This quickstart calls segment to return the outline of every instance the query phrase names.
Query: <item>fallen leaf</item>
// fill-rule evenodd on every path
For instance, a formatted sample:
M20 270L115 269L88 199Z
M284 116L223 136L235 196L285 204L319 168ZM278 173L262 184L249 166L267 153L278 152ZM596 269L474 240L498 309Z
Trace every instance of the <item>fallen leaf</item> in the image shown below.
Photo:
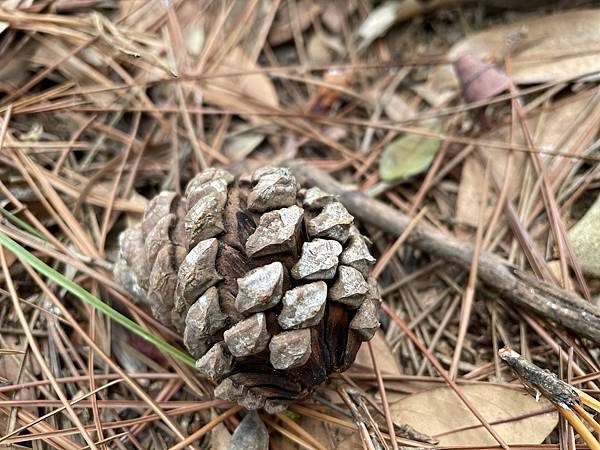
M289 13L289 8L282 8L278 12L277 17L269 32L268 41L271 46L276 46L290 41L293 37L292 19ZM312 2L298 2L296 8L298 15L293 19L297 21L296 25L301 33L306 30L311 26L313 19L320 11L322 7Z
M321 34L315 33L309 38L307 48L307 52L310 62L316 64L323 64L331 62L332 55Z
M578 222L569 231L569 237L579 263L583 271L590 275L600 278L600 194L595 202Z
M462 238L466 238L472 234L477 226L480 208L481 203L483 199L483 189L485 169L479 158L472 156L466 158L462 168L456 206L456 221L459 226L457 229ZM485 204L484 213L484 224L488 221L492 213L495 204L494 200L495 196L492 190L488 188L488 198ZM499 166L502 162L498 162L495 166Z
M468 52L483 59L496 56L505 47L507 38L519 32L522 37L511 52L512 80L518 84L531 84L555 81L560 79L577 77L600 71L600 60L594 52L590 52L590 48L595 48L600 38L600 9L590 9L588 10L573 10L537 18L529 17L523 20L504 25L497 26L481 32L475 33L459 41L451 47L447 55L448 59L453 60ZM450 66L441 66L430 75L431 84L439 91L458 88L458 80Z
M248 131L234 132L225 139L223 146L223 152L231 161L236 162L243 159L252 153L261 143L265 139L265 134L256 132L250 130Z
M479 57L469 54L464 54L457 59L454 65L455 71L459 79L463 96L467 102L475 102L484 100L495 96L508 89L510 85L510 79L507 75L491 64L485 64Z
M390 120L399 122L411 119L416 115L414 110L408 103L403 96L394 93L386 96L381 96L379 91L375 89L371 89L363 92L363 97L368 100L371 105L375 106L379 103Z
M258 105L270 109L278 108L279 104L278 96L274 86L268 76L263 73L253 73L248 75L217 77L208 76L206 80L200 83L202 98L208 103L216 105L225 109L237 111L241 113L256 113ZM221 64L211 68L211 73L216 74L248 72L256 71L258 68L240 48L234 48L225 58ZM247 119L253 123L264 123L266 119L252 114Z
M211 430L211 439L210 443L211 445L211 450L228 450L230 446L231 437L231 433L227 429L223 423L219 423L216 427Z
M321 444L324 448L340 450L351 450L353 442L358 445L357 450L362 449L358 433L332 424L327 424L323 421L304 416L299 416L301 417L295 422ZM278 433L274 433L271 437L271 441L273 448L280 450L299 450L304 448Z
M497 444L495 440L450 388L443 387L412 395L391 405L391 413L395 421L409 425L440 440L439 446L461 445L480 446ZM538 401L522 391L503 386L480 384L461 386L461 390L488 422L501 421L528 415L536 412L549 411L544 413L510 421L492 426L509 445L524 444L539 444L551 433L558 423L558 415L549 401L543 398ZM478 426L467 430L453 431L471 426Z
M527 120L527 124L534 135L534 145L547 151L553 151L558 150L555 145L560 144L560 150L569 152L572 145L579 145L577 140L589 130L596 112L600 109L599 104L589 113L585 119L578 122L579 118L585 111L591 97L587 95L551 105L540 114ZM484 167L479 158L468 157L463 165L456 206L456 219L458 223L472 227L477 227L478 209L483 192L481 187L484 177ZM503 181L509 152L503 149L481 148L482 157L491 165L491 172L500 183ZM520 190L525 166L528 156L521 152L514 152L512 170L508 178L509 194L510 199L514 198ZM487 141L510 142L510 127L504 127L498 130L486 134L481 138ZM572 164L577 160L557 157L551 166L549 177L553 177L553 170L561 170L567 165ZM490 189L490 200L486 209L486 221L496 203L496 196L495 189ZM520 128L515 131L514 140L515 144L526 145L526 141ZM578 124L561 145L565 132L573 122ZM585 144L580 147L584 148L590 144ZM597 132L597 124L596 129L590 136Z
M245 417L240 423L232 434L229 446L229 450L268 450L269 446L269 434L265 425L256 411L252 410L247 412Z
M368 45L376 39L386 33L397 21L397 15L402 6L402 2L398 1L388 1L371 11L365 20L358 29L358 35L363 41L361 45L364 47Z
M402 373L397 357L394 355L389 346L382 330L378 330L370 342L373 347L374 352L379 368L382 373L393 374L398 374ZM355 365L372 369L373 366L368 344L362 344L355 359Z
M364 48L371 44L374 40L386 33L394 24L404 21L437 8L441 8L446 3L451 3L455 0L433 0L428 2L424 2L417 0L403 0L401 1L389 1L371 11L369 15L360 27L358 33L362 40L360 47Z
M430 137L413 134L406 134L401 137L393 141L385 147L379 161L379 172L381 180L386 181L390 181L405 180L413 176L424 172L431 164L441 145L441 139L434 137ZM440 124L436 122L425 129L429 131L440 131Z

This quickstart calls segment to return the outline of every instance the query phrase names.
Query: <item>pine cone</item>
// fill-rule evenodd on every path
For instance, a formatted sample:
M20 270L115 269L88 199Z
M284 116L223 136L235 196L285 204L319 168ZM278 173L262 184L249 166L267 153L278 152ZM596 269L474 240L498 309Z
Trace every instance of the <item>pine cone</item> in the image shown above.
M217 384L215 395L253 409L279 410L288 403L306 397L333 372L344 371L351 365L362 342L371 339L379 325L380 296L370 270L375 260L368 251L368 240L358 232L349 213L335 197L317 188L299 190L296 180L288 169L267 167L256 171L252 176L235 178L224 170L211 168L199 174L188 183L184 198L173 192L163 192L150 201L141 223L122 232L120 258L115 267L115 277L137 298L149 302L154 316L164 324L182 332L186 348L197 361L198 370Z

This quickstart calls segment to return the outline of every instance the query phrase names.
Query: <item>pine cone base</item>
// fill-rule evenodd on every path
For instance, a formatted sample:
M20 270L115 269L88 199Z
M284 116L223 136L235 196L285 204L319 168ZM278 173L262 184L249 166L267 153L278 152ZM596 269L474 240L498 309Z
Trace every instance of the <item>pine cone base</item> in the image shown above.
M185 346L197 362L197 370L217 384L215 395L253 409L280 410L290 402L305 398L327 379L330 373L344 371L351 365L362 342L371 339L378 327L380 300L375 280L369 275L374 259L368 251L368 240L357 231L352 217L335 197L316 188L300 189L289 169L267 167L256 171L252 176L234 177L222 169L209 169L197 175L189 182L184 196L165 191L150 201L141 223L122 232L120 243L120 257L115 266L115 278L138 299L147 300L156 319L182 333Z

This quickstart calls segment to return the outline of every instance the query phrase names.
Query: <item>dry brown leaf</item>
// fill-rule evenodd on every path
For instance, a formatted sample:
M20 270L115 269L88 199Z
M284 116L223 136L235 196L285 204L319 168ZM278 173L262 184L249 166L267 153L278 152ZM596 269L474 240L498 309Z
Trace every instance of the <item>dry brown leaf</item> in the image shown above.
M465 159L462 169L456 207L456 221L459 226L457 230L458 234L464 237L471 235L478 223L478 219L483 193L484 175L485 169L479 159L473 155ZM485 205L484 214L484 223L487 222L494 208L495 201L489 201L490 198L494 198L493 193L489 191L488 200ZM471 227L469 230L462 227Z
M355 448L362 449L358 433L332 425L326 424L325 422L304 416L302 416L295 422L326 448L351 450ZM270 441L274 448L281 450L298 450L304 448L278 433L272 433ZM356 443L359 447L351 447L352 443Z
M569 236L579 262L583 270L590 275L600 279L600 194L594 203L576 225L569 230Z
M293 38L293 33L292 20L296 20L299 31L303 32L311 26L313 19L320 11L322 7L312 2L298 2L296 6L297 16L291 19L288 8L281 9L275 22L269 32L268 39L269 45L276 46L289 41Z
M397 422L407 424L440 440L439 446L460 445L482 446L496 444L495 440L482 426L446 434L448 432L473 425L481 425L478 420L450 388L444 387L412 395L391 405L392 415ZM540 414L492 426L508 444L540 444L558 423L558 415L549 401L543 398L537 401L523 391L503 386L478 384L462 386L461 390L488 422L501 421L543 411L550 411Z
M590 96L581 97L552 107L528 121L528 125L534 136L534 144L545 151L570 151L570 148L590 125L590 121L594 120L594 114L590 114L585 120L581 121L568 138L564 142L560 149L555 147L561 141L572 123L576 122L590 100ZM470 157L465 160L461 177L457 201L457 209L456 218L458 223L473 227L477 226L478 208L483 192L482 187L484 176L484 168L479 158ZM508 151L501 149L482 148L482 153L491 166L492 174L502 184L508 157ZM520 190L525 163L528 157L524 152L513 152L513 168L509 177L509 198L513 198ZM504 128L481 137L485 140L505 142L510 142L509 129ZM485 219L488 219L495 204L495 187L489 191L492 200L487 203ZM521 145L526 145L521 129L517 128L514 143ZM571 165L575 160L566 160L560 157L552 167L557 167L566 163Z
M210 440L212 450L228 450L229 448L231 438L231 434L224 425L220 422L211 432L211 442Z
M519 84L526 84L548 82L570 77L576 77L595 72L600 71L600 60L595 53L600 37L600 9L569 11L558 14L533 19L529 18L509 24L494 27L482 32L472 34L453 45L447 55L449 59L453 60L466 53L474 54L484 59L501 55L505 48L507 40L518 34L522 37L511 50L512 62L512 79ZM443 66L433 72L430 78L437 91L458 88L458 82L451 66Z
M379 329L371 341L373 349L379 368L382 373L394 374L398 374L402 373L401 369L396 356L394 355L389 346L382 331ZM373 366L368 344L363 344L359 350L355 360L355 364L362 367L372 368Z
M262 73L253 73L248 75L215 77L210 77L201 83L203 99L207 102L228 109L243 113L257 112L259 106L269 109L277 108L279 104L277 93L269 77ZM246 71L254 71L258 68L241 49L237 48L228 54L224 61L210 72L215 74L238 73ZM249 120L255 123L262 121L257 116L250 116Z

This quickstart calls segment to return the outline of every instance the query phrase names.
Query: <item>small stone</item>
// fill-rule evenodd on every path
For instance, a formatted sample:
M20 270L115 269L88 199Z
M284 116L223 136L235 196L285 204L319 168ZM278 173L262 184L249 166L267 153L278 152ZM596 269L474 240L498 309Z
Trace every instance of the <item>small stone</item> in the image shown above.
M236 357L241 357L259 353L267 347L270 337L266 327L266 319L264 313L257 313L243 320L224 332L224 339L231 354Z
M337 270L338 258L342 251L342 247L340 243L334 240L317 239L303 244L301 258L292 269L291 273L293 278L300 280L324 280L333 279Z
M217 180L204 186L204 192L195 202L184 217L183 224L189 245L192 246L202 240L218 236L224 231L224 215L225 205L227 201L227 185L222 181Z
M210 287L214 285L222 279L220 275L216 270L215 262L219 246L218 241L214 238L201 241L189 252L179 268L178 274L179 282L176 291L176 302L181 302L184 304L190 305Z
M158 221L168 214L172 213L179 217L183 216L184 212L185 203L176 192L168 191L163 191L149 202L145 210L142 220L142 230L144 237L154 228Z
M233 175L223 169L217 168L209 168L198 174L188 182L185 193L188 203L188 207L191 208L197 201L200 197L206 193L207 185L210 186L209 189L215 188L224 189L220 185L224 184L226 191L228 185L232 183L234 179Z
M329 299L354 307L359 307L364 300L369 289L368 285L361 273L357 270L351 267L340 264L338 277L329 291Z
M353 223L353 216L349 214L345 207L339 202L333 202L324 206L320 214L319 214L308 222L307 227L309 236L333 239L343 243L348 239L350 228Z
M235 302L235 306L238 311L243 314L252 313L266 310L274 306L278 303L282 296L283 274L283 265L279 262L273 262L273 263L253 269L243 277L237 280L238 288L238 292Z
M279 323L283 329L305 328L317 325L321 320L323 316L327 297L327 285L322 280L297 287L286 292L282 300L283 306L278 319Z
M326 205L336 201L337 200L337 196L324 191L317 187L313 187L308 189L304 192L303 206L308 209L317 209L322 208Z
M360 235L358 236L352 236L348 244L340 256L340 263L354 268L360 271L365 278L369 275L371 267L375 262L375 258L370 253L365 239Z
M303 215L303 209L295 205L290 207L268 212L262 215L258 226L252 235L251 234L246 242L246 251L248 255L255 257L292 251L296 246L297 239Z
M171 230L175 227L177 220L174 214L168 214L157 222L153 229L148 233L145 239L145 251L148 265L152 267L161 248L166 245L171 245L173 242L171 235Z
M190 328L194 330L197 337L208 337L224 327L227 322L228 316L224 314L221 310L219 302L219 297L217 288L213 286L208 289L189 309L186 316L186 328Z
M311 353L311 333L310 329L298 329L300 330L285 331L273 337L269 345L270 355L270 360L273 367L278 370L286 370L302 366L309 360Z
M225 343L221 341L212 346L201 358L196 361L196 367L199 371L213 382L217 383L231 372L233 361L233 357L228 351Z
M379 300L375 298L367 298L358 309L354 317L351 321L349 327L357 332L361 341L365 342L373 338L380 325L379 320Z
M171 324L171 313L174 303L174 296L177 283L177 274L178 268L185 257L186 251L183 247L174 245L169 243L162 247L157 256L156 260L149 277L149 285L147 297L150 304L153 315L162 323L168 326Z
M296 179L287 168L265 168L254 173L253 178L258 181L249 194L247 202L250 210L256 212L263 212L268 210L291 206L296 203L297 187Z

